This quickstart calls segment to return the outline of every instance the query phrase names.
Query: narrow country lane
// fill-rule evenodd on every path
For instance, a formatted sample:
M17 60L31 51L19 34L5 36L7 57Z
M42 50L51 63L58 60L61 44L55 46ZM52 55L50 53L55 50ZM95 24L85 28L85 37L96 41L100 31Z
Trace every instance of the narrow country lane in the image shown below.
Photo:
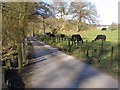
M67 55L60 51L55 48L54 48L39 41L35 40L34 41L32 40L31 42L34 48L34 53L35 57L33 62L30 63L30 65L24 67L24 68L22 72L22 78L26 85L26 88L118 88L118 80L115 79L99 71L93 67L78 60L71 56Z

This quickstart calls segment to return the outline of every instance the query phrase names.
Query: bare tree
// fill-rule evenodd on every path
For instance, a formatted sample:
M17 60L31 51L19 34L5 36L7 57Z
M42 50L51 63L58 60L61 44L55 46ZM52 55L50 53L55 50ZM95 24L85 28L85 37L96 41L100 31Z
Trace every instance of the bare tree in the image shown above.
M52 17L53 16L52 12L53 8L50 4L43 2L39 2L38 5L37 9L36 7L37 11L36 9L36 14L40 15L43 19L43 26L44 36L45 34L45 26L46 28L45 23L45 19L49 17Z
M54 8L54 13L56 18L61 18L59 19L63 20L63 23L60 29L61 30L63 30L64 29L67 16L68 14L69 16L70 8L68 2L61 1L63 2L53 2Z
M95 5L91 4L93 3L82 1L78 2L71 2L70 9L71 7L71 12L70 12L72 16L73 19L77 19L78 20L77 31L78 33L81 29L82 31L82 24L83 22L88 23L92 24L90 23L96 23L97 19L96 21L97 15L97 14L96 10Z

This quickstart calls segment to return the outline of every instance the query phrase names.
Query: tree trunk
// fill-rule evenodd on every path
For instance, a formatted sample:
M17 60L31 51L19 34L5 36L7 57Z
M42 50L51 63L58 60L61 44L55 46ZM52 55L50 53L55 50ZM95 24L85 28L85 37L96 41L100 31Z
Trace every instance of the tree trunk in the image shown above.
M80 31L79 24L78 22L77 27L77 31L75 32L79 32Z
M26 54L27 44L27 38L25 38L23 42L23 62L26 63L27 62L26 58Z
M64 31L63 30L65 27L65 20L64 20L61 28L60 31Z
M21 47L21 55L22 55L22 64L26 62L26 44L27 44L27 32L26 32L27 31L27 27L28 25L26 20L28 19L28 15L26 15L24 16L24 22L23 22L23 34L25 34L23 35L24 36L22 41L23 41L23 43L22 42L20 47ZM26 2L26 5L25 5L25 13L27 13L27 10L28 10L28 3ZM33 37L35 33L35 31L33 30ZM23 66L23 65L22 66Z
M75 32L79 32L81 29L80 25L81 23L81 17L79 17L77 27L77 31Z
M19 42L20 43L17 43L18 56L18 68L21 69L23 65L22 66L23 62L23 44Z
M44 36L45 34L45 18L43 16L43 26Z

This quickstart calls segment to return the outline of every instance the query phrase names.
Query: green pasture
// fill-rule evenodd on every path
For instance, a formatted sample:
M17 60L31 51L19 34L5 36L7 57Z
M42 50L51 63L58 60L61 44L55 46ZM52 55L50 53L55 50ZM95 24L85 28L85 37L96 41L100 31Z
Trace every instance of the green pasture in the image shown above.
M59 33L62 33L67 35L70 36L74 34L80 34L83 38L85 40L89 40L89 41L93 40L96 36L100 34L105 35L106 35L107 39L107 41L113 42L117 43L118 41L118 30L113 30L113 31L109 29L105 31L104 31L97 29L91 29L93 30L89 30L81 31L77 33L76 32L71 30L72 31L59 31Z

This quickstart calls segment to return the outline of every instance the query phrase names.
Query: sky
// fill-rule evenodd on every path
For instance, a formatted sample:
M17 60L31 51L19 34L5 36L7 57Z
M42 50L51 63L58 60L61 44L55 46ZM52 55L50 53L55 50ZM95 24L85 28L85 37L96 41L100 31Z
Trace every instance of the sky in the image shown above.
M99 24L104 25L111 25L113 23L117 23L118 25L118 3L120 0L84 0L87 1L92 2L96 7L96 9L98 13L98 15L101 17L98 18L99 22ZM73 1L78 2L81 0L58 0L61 1L66 1L68 2ZM52 0L53 2L55 0ZM49 0L46 1L51 1ZM119 20L120 22L120 17ZM119 12L120 14L120 11Z
M96 6L97 11L99 16L100 16L99 19L99 24L104 25L109 25L113 23L114 21L114 23L118 23L118 3L120 0L88 0L91 2L95 4Z
M118 11L119 9L118 14L118 24L120 24L120 3L119 1L118 8L119 8Z
M92 2L96 7L96 9L98 13L98 15L101 17L98 18L99 22L99 24L104 25L111 25L113 23L117 23L118 25L118 3L120 0L84 0L87 1ZM78 2L81 0L59 0L62 1L66 1L68 2L73 1ZM51 0L47 0L49 1Z
M99 17L100 15L99 20L99 24L104 25L109 25L113 23L114 21L114 23L118 23L118 3L120 0L87 0L85 1L89 1L96 5L96 7ZM61 1L69 1L67 2L72 1L78 1L78 2L81 0L58 0ZM45 0L48 1L57 1L55 0ZM120 17L119 20L120 22ZM120 11L119 12L120 14Z

